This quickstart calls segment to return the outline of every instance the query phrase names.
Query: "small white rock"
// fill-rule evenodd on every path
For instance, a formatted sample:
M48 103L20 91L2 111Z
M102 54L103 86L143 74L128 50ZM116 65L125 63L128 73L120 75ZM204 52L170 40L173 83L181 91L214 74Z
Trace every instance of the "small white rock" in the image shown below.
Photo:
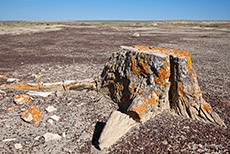
M66 138L66 133L64 131L62 134L63 138Z
M51 118L52 119L58 122L60 119L60 117L56 115L52 115Z
M22 147L23 146L19 143L17 143L14 145L16 149L21 149Z
M12 138L10 139L5 139L1 142L6 142L15 141L16 139L17 138Z
M46 109L46 111L51 112L57 111L57 110L52 104L50 107L49 105Z
M183 129L189 129L189 126L184 126Z
M54 94L52 93L54 92L46 92L32 91L28 91L27 94L31 96L36 96L47 97Z
M162 142L163 145L168 145L168 141L166 139L163 141Z
M79 127L81 123L80 121L76 120L75 125L77 127Z
M49 119L48 121L52 126L54 122L52 119Z
M38 136L33 139L38 140L39 140L41 136Z
M83 139L82 140L86 139L90 137L89 133L84 132L84 134L83 132L79 139Z
M37 79L41 77L43 75L33 74L31 76Z
M60 140L62 137L60 135L47 132L47 133L42 136L44 137L46 142L53 140Z
M19 80L20 79L13 78L9 78L8 77L7 82L18 82Z
M21 111L25 111L25 108L21 108Z
M66 106L69 106L73 103L71 102L69 103L67 103Z
M137 32L132 35L134 37L139 37L141 35Z

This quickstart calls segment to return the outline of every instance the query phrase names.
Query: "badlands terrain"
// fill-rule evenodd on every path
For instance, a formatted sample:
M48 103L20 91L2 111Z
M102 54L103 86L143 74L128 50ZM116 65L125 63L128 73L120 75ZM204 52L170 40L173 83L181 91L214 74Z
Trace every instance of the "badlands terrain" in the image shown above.
M9 78L15 78L13 82L36 83L56 82L70 80L80 80L100 75L106 63L111 55L118 50L121 45L131 46L138 45L154 46L172 49L186 50L190 52L194 68L197 74L199 85L202 91L204 99L211 105L213 109L225 122L226 128L220 127L214 124L180 117L165 111L139 126L134 128L109 149L99 150L97 146L97 141L101 130L112 111L118 109L118 105L109 98L100 93L90 92L77 92L63 91L62 95L54 95L46 97L31 97L28 103L20 105L16 104L13 99L15 95L27 93L26 91L10 89L0 89L0 153L107 153L228 153L230 148L230 41L230 21L166 21L142 21L82 21L76 22L72 21L58 22L23 22L13 21L11 22L0 22L0 84L10 84ZM21 119L20 114L33 104L41 111L40 122L28 123ZM59 135L59 139L47 141L44 136L48 132ZM52 112L47 111L47 106L54 106L56 110ZM53 119L53 114L61 118L57 120ZM11 107L16 107L10 110L5 110Z

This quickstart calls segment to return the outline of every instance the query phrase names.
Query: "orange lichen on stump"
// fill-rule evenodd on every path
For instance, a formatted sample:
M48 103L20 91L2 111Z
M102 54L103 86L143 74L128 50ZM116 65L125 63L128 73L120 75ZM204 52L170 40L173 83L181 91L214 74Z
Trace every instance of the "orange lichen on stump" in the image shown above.
M145 111L147 111L147 108L146 108L148 104L147 98L143 98L145 99L137 103L134 103L133 106L130 107L129 111L133 111L137 113L138 113L139 118L141 119L143 114L144 114Z
M143 92L143 90L141 89L138 90L138 95L141 95Z
M136 47L140 50L150 50L150 47L148 46L136 45L133 46Z
M118 83L117 88L119 91L123 90L123 85L119 84Z
M202 108L204 109L202 110L209 111L210 111L209 105L207 104L208 103L204 104Z
M165 87L166 83L166 79L168 79L170 75L169 63L166 67L162 67L159 72L154 78L154 82L160 84L158 85L162 85L162 87Z
M150 95L144 98L136 100L136 103L135 100L129 108L128 111L133 111L137 113L140 119L141 119L144 113L149 109L148 106L152 106L154 104L158 104L156 103L160 100L159 99L157 95L159 94L155 92L157 91L152 91Z
M184 97L183 86L181 82L178 82L178 90L180 98L183 98Z
M140 45L135 45L133 46L139 49L137 50L149 50L147 51L152 50L152 51L156 50L160 51L167 55L173 55L177 57L183 57L181 56L190 57L190 55L188 51L180 50L174 50L168 49L157 47L144 46ZM189 64L191 64L191 60L187 60L189 61Z
M130 93L133 94L135 91L137 87L137 85L135 83L132 88L129 88Z
M150 66L149 65L144 63L143 61L139 61L140 69L139 69L141 74L144 76L146 76L150 68Z
M23 112L21 114L21 118L27 122L32 122L39 121L40 119L41 114L39 110L36 106L32 104L29 108L30 109L27 109Z
M153 51L157 50L162 52L163 53L167 55L173 55L175 57L187 57L187 63L188 69L188 73L190 73L190 71L192 68L192 64L191 57L188 51L180 50L173 50L162 48L157 47L143 46L139 45L135 45L133 46L139 49L137 50L142 50L147 51L145 50L149 51Z
M130 58L130 62L132 67L132 71L134 74L138 74L140 72L138 68L137 67L136 61L135 58Z

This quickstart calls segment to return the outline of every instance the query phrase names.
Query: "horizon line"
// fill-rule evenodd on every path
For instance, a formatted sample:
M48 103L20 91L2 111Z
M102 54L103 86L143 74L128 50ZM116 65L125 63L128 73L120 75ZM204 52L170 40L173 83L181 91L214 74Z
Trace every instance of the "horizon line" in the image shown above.
M213 20L205 19L203 20L199 19L195 20L191 19L192 20L188 19L175 19L171 20L173 19L168 20L166 19L167 20L162 19L156 20L146 20L130 19L124 20L126 19L110 19L112 20L108 19L110 20L102 19L94 19L90 20L92 19L76 20L17 20L17 19L15 20L11 19L13 20L9 19L11 20L0 20L1 21L19 21L34 22L61 22L59 21L63 22L67 22L80 21L151 21L149 22L154 21L230 21L230 20Z

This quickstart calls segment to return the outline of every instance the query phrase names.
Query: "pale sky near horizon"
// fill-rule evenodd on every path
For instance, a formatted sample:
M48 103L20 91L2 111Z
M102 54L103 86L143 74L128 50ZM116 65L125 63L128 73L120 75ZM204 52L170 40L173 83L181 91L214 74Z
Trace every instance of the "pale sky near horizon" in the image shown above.
M50 20L117 20L230 20L230 0L80 0L82 1L76 0L0 0L0 20Z

